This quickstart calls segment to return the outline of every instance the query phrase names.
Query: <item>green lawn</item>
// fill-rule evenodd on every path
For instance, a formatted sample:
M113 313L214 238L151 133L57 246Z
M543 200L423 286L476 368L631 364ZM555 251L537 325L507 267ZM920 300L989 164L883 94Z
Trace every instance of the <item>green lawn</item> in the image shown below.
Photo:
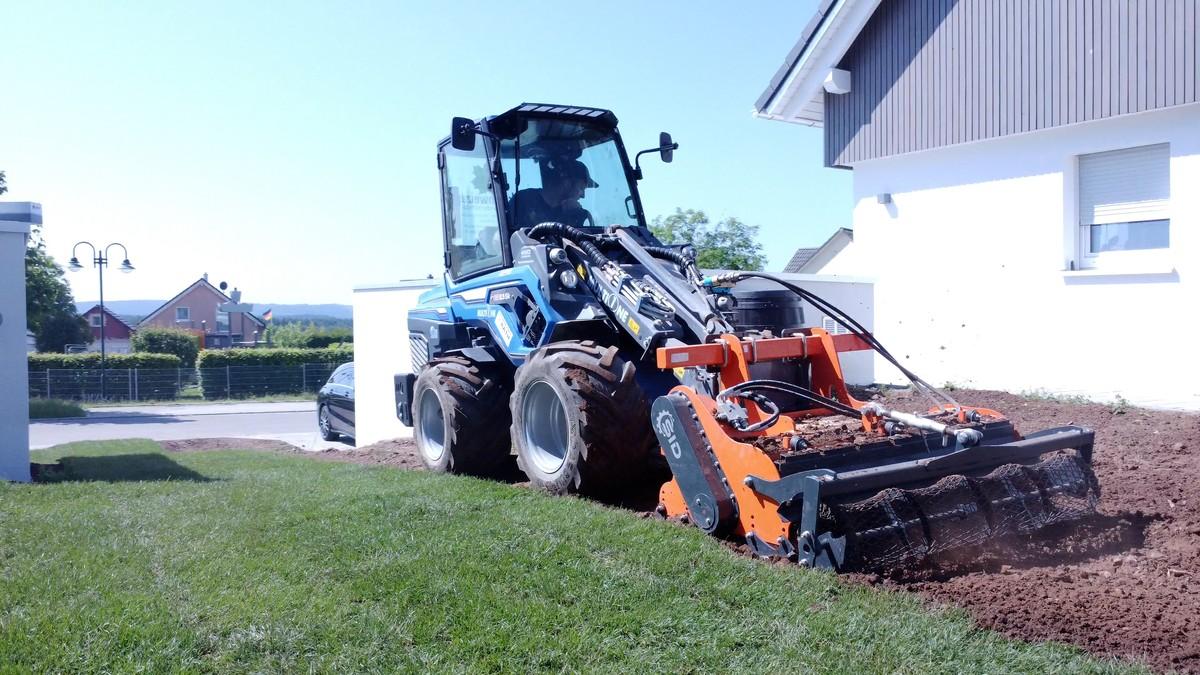
M483 481L253 452L163 454L149 441L75 444L33 453L35 462L63 461L49 484L0 484L0 670L59 671L557 671L1098 672L1119 671L1123 666L1098 662L1062 646L1019 644L976 629L958 612L924 610L913 597L844 585L830 575L739 558L699 532L574 499L552 498L524 489Z

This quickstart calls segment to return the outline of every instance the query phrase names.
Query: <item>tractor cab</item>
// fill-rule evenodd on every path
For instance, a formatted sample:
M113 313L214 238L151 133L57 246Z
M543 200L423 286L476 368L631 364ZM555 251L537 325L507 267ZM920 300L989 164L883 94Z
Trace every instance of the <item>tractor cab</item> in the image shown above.
M457 281L512 265L511 236L516 232L544 222L556 222L598 233L612 227L627 229L640 240L655 243L647 227L636 185L641 170L631 164L617 129L617 118L610 110L535 104L524 104L500 115L475 122L465 118L455 118L451 135L439 145L447 271ZM659 146L642 152L659 152L667 162L676 146L664 132Z

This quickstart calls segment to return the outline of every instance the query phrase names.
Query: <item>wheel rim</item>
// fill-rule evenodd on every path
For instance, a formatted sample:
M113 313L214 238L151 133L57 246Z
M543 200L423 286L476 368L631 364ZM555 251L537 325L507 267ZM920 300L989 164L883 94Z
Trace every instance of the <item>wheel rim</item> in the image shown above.
M319 427L322 433L326 435L330 434L331 430L331 424L330 424L328 408L322 405L318 417Z
M545 380L535 382L527 387L524 395L522 408L524 424L523 435L529 458L538 469L547 474L553 474L563 467L570 443L570 432L564 403L556 390Z
M419 446L422 453L430 462L435 463L441 460L445 453L445 427L441 404L434 390L426 389L422 394L419 404L418 422Z

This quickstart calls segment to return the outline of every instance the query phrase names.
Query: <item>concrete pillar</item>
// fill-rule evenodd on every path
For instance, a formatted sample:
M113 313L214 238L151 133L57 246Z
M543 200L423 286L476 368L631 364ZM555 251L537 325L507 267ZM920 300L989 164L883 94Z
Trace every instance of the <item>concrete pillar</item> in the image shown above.
M27 482L31 480L29 451L28 382L26 339L26 304L24 270L24 257L31 224L41 224L41 205L28 202L0 202L0 480Z

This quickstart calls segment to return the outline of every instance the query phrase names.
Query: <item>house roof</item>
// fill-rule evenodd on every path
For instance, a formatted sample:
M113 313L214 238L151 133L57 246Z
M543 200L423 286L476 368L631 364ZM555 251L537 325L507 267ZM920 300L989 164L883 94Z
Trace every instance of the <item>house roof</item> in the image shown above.
M102 310L104 314L120 323L130 330L134 330L134 326L119 316L113 313L108 307L104 307ZM101 310L101 306L97 304L81 314L85 316L92 314L94 311Z
M784 269L783 273L800 273L815 272L815 270L809 270L805 269L808 263L824 254L835 255L853 241L853 231L849 228L838 228L821 246L814 248L799 248Z
M803 30L800 37L755 104L755 116L813 126L822 126L824 119L824 81L830 70L836 67L882 0L820 0L816 13Z
M139 322L139 326L146 324L169 307L185 294L198 287L204 288L215 294L218 298L227 303L232 302L231 298L209 282L206 277L202 277L196 281L192 283L153 311ZM266 322L255 314L247 311L246 315L257 324L265 327Z
M791 259L785 266L783 270L784 273L794 273L799 272L802 267L815 255L819 248L798 248Z

